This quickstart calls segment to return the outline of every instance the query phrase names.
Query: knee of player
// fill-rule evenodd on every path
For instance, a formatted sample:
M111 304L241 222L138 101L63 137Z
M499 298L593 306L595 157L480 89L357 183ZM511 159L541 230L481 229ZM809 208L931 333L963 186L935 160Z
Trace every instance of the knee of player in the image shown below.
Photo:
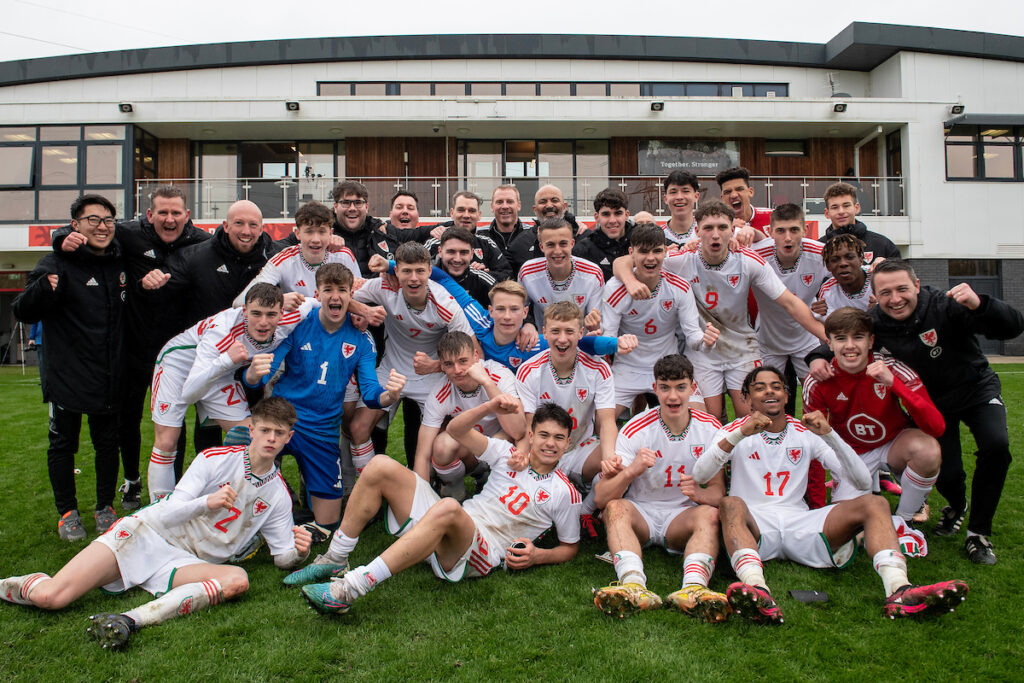
M220 580L223 598L227 600L237 597L246 592L249 587L249 580L247 574L244 569L237 567L233 567L231 572Z
M719 518L723 523L735 519L743 519L746 514L747 508L746 504L741 498L734 496L726 496L720 501L719 508Z
M693 510L696 517L696 521L701 527L718 529L719 523L719 509L710 505L700 504Z
M855 500L860 503L865 511L865 519L874 517L889 518L892 514L889 502L882 496L869 493L859 497Z
M445 497L433 506L434 514L438 515L440 519L446 522L452 521L462 514L465 514L460 503L455 498Z
M632 505L627 501L620 498L609 500L603 509L602 518L607 526L617 521L629 516Z
M371 480L376 477L380 476L398 463L389 456L382 454L376 454L363 469L360 475L361 479L369 478Z
M941 464L941 448L937 440L923 435L917 447L913 459L915 470L919 468L927 470L929 472L919 472L922 474L932 473L937 472Z
M50 610L59 610L69 605L74 599L70 592L62 587L57 581L52 580L41 582L31 592L30 597L33 604L41 609Z

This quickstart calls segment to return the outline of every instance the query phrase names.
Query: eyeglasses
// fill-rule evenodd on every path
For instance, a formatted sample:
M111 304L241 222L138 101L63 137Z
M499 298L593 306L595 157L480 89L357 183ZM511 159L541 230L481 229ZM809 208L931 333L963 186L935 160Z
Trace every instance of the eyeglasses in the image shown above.
M355 200L340 200L336 202L339 205L344 208L354 207L357 208L361 208L367 204L366 200L359 199Z
M105 217L94 215L90 215L76 219L80 222L84 221L93 227L97 227L102 223L107 227L115 227L115 219L109 216Z

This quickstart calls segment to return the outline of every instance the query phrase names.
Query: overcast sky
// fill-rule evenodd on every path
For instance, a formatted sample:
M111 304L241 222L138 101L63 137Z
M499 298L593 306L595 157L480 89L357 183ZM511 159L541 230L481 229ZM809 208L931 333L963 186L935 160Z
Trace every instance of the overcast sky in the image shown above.
M853 21L933 26L1024 36L1024 2L1020 0L987 0L981 7L957 0L861 0L846 3L793 1L735 0L687 3L662 0L591 0L559 3L548 0L513 0L509 3L393 0L302 0L296 3L279 0L249 0L242 2L199 0L152 1L146 0L0 0L0 61L76 53L185 44L308 37L461 33L562 33L732 37L824 43Z

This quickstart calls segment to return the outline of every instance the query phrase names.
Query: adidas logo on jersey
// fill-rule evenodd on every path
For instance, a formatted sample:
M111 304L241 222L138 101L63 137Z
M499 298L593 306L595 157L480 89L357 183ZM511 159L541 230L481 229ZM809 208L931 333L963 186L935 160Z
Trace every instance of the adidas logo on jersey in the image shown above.
M629 311L628 315L639 315L639 312L637 311L638 310L634 308Z
M150 249L144 252L144 256L154 259L156 258L155 251L152 249Z
M85 284L88 286L99 286L99 284L95 278L91 277Z
M225 264L221 264L216 270L216 272L227 273L229 273L229 271Z
M294 286L295 288L306 287L306 283L302 280L297 281Z
M848 397L846 397L844 393L840 392L836 398L836 400L845 401L849 401Z
M599 265L610 265L609 261L608 261L607 257L604 257L599 263Z
M755 451L750 455L749 454L748 459L755 460L761 460L757 451Z
M538 303L542 304L546 304L548 303L546 299L546 297L541 297L538 301Z
M546 400L550 401L552 399L551 398L548 392L544 392L544 393L540 395L539 400Z
M305 351L312 351L312 349L311 345L308 341L307 343L300 347L300 350Z

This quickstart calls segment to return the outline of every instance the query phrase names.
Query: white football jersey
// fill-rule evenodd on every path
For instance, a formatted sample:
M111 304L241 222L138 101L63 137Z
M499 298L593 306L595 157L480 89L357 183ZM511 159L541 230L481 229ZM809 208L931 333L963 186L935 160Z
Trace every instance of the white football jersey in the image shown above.
M606 362L581 351L577 351L577 359L569 378L558 378L549 358L549 351L543 351L521 365L516 375L518 394L523 403L525 413L535 413L540 403L553 402L567 410L573 421L570 450L594 434L595 410L615 407L614 384L611 369Z
M721 332L718 341L707 353L717 358L740 363L761 357L756 335L749 318L748 297L751 287L773 301L786 291L785 286L759 255L747 248L737 252L729 252L722 263L714 266L707 264L699 251L674 254L665 259L663 268L684 278L690 283L703 323L710 322Z
M207 449L197 456L169 496L137 512L134 516L140 518L170 544L187 551L206 562L223 563L240 550L259 532L266 541L272 555L281 555L294 548L292 502L276 464L265 476L257 477L251 473L247 446L227 446ZM183 498L187 501L211 494L228 483L238 495L231 508L211 510L204 506L201 513L180 525L166 524L163 513Z
M562 472L556 469L545 475L538 474L529 467L519 473L509 470L506 463L515 445L503 440L488 438L488 448L478 458L490 466L491 471L483 490L463 503L463 508L488 538L506 549L516 538L523 537L533 540L554 525L559 542L572 544L578 542L580 537L579 523L581 495Z
M681 235L676 233L672 230L667 222L664 224L663 229L667 242L678 247L681 247L696 238L696 221L693 222L688 231Z
M534 308L534 314L539 326L543 319L543 312L549 304L559 301L571 301L580 307L585 315L598 306L601 298L601 291L605 283L602 272L598 266L583 258L572 256L572 270L568 278L560 283L552 280L548 271L546 259L542 257L529 260L523 265L519 273L518 281L526 288L530 302Z
M256 354L273 352L291 333L297 325L320 305L316 300L307 300L296 310L282 313L273 336L268 342L258 343L247 334L244 308L226 309L196 324L171 339L163 348L158 356L158 362L168 353L192 355L191 368L182 387L183 400L190 403L199 400L210 388L249 362L234 363L226 352L236 340L241 341L250 360Z
M264 282L278 286L286 293L297 292L307 297L313 297L316 291L315 276L321 264L311 265L302 257L300 245L294 245L286 248L271 258L235 301L235 306L242 306L245 295L251 287L258 283ZM348 268L357 279L363 276L352 252L346 246L339 251L328 251L323 263L339 263Z
M387 312L384 324L387 337L385 352L379 367L393 368L410 379L417 378L412 361L416 352L420 350L435 360L438 340L448 331L462 331L473 337L474 333L461 308L444 287L432 281L428 281L428 294L425 308L421 310L411 309L400 290L393 289L384 278L370 279L354 294L354 298L362 303L383 305Z
M657 463L631 482L624 497L638 502L658 502L677 503L683 506L691 506L696 504L681 493L678 488L680 475L692 473L694 462L714 443L713 438L721 426L717 419L704 412L691 410L689 423L683 433L678 435L672 434L661 418L660 408L656 407L645 411L630 420L620 431L615 447L615 453L620 456L624 467L630 465L641 448L649 448L657 453Z
M614 337L625 334L637 335L639 346L631 353L615 357L615 366L637 372L649 372L657 360L678 350L677 332L682 332L690 349L700 348L703 338L700 317L688 282L677 275L663 271L659 283L648 299L636 300L629 296L625 286L616 278L612 278L605 287L600 307L603 335Z
M482 385L470 393L463 392L442 373L437 379L431 391L431 399L426 402L423 410L421 425L440 428L446 418L486 403L489 399ZM502 393L518 396L515 378L508 368L494 360L485 360L483 364L491 378ZM473 426L485 436L494 436L501 428L498 417L490 413Z
M777 505L803 510L808 509L804 498L810 461L814 459L819 460L827 470L843 471L838 457L825 442L794 418L788 416L786 429L780 434L763 432L746 437L731 451L730 489L729 494L743 499L748 506ZM713 443L719 443L728 433L740 428L749 416L730 422L713 437Z
M826 314L816 317L823 322L833 311L843 307L851 307L866 311L870 306L870 299L872 295L871 280L868 270L864 268L866 276L862 288L857 292L849 294L844 291L835 278L829 278L821 287L816 298L824 300L827 306Z
M792 268L783 268L776 257L775 242L771 239L762 240L753 245L753 250L760 255L778 276L788 290L810 307L822 283L831 277L822 260L823 243L804 237L797 263ZM758 306L758 339L763 355L788 355L818 346L820 340L802 327L779 305L755 288L754 293Z

